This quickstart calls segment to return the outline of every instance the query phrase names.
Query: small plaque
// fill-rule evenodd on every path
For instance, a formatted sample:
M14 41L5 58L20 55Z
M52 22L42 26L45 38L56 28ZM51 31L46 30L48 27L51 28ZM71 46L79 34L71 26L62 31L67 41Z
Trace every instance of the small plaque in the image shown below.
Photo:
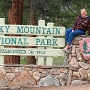
M89 60L90 58L90 38L82 38L84 39L79 41L79 45L80 51L82 55L85 60Z

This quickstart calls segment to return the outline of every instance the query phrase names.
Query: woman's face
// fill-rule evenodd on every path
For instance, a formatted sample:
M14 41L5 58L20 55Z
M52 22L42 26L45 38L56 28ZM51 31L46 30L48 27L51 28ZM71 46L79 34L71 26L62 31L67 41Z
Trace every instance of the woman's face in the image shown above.
M84 10L81 11L81 16L84 18L86 18L87 12Z

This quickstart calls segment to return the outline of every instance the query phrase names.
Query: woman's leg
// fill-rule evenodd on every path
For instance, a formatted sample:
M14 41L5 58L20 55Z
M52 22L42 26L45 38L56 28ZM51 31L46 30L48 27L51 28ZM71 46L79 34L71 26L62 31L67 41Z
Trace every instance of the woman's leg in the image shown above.
M67 52L67 50L71 47L72 41L73 40L75 36L81 35L85 35L85 32L81 30L76 30L72 32L71 31L68 38L67 45L66 46L63 50Z
M72 31L72 28L68 28L67 30L66 28L66 33L65 33L66 35L65 40L66 38L66 43L67 43L69 36L69 35Z
M66 42L66 44L69 38L69 34L72 32L72 28L68 28L67 30L66 28L66 34L65 32L66 36L65 34L66 38L65 36ZM71 45L66 45L66 47L62 50L66 51L67 51L67 50L70 46Z
M81 35L85 35L85 32L81 30L75 30L75 31L70 33L69 36L67 43L67 44L71 44L73 39L74 39L75 36Z

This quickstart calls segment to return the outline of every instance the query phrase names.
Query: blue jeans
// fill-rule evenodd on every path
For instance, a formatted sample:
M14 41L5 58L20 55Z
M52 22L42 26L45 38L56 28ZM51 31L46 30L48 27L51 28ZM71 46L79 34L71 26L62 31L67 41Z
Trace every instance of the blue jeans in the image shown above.
M72 28L68 28L66 31L66 40L67 44L71 44L75 36L81 35L85 35L85 32L82 30L76 30L72 32Z

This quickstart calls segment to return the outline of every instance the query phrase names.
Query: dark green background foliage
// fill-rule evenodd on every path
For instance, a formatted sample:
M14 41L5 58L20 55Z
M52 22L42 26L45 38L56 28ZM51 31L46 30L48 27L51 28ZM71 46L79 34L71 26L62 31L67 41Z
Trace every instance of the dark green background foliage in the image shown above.
M23 7L23 21L22 19L23 23L22 24L26 25L30 24L31 17L34 17L32 16L31 16L30 12L35 11L35 22L33 18L33 21L37 24L39 19L43 19L47 22L45 23L49 22L53 22L55 25L56 26L64 26L66 28L72 27L73 24L77 16L80 15L80 9L85 8L87 11L89 16L90 14L90 0L21 0L19 1L23 2L24 6ZM0 0L0 18L5 18L6 24L9 24L8 17L9 13L9 9L11 9L12 4L12 0ZM54 61L53 61L55 65L58 65L63 63L64 57L54 57ZM25 58L21 60L21 63L25 63L26 58ZM29 2L33 1L32 2L33 9L29 8L31 7L31 3Z
M73 23L73 22L75 19L80 13L80 9L85 8L86 8L87 12L88 10L88 15L90 15L90 0L32 0L33 2L34 9L36 10L36 14L37 22L41 17L43 14L43 19L47 20L45 21L47 22L51 22L55 23L56 26L65 26L66 28L71 27L72 27ZM7 25L8 23L8 12L11 7L11 0L0 0L0 18L5 18L6 22ZM30 0L24 0L23 3L24 3L23 12L23 24L29 24L30 12ZM23 0L19 0L21 1Z

